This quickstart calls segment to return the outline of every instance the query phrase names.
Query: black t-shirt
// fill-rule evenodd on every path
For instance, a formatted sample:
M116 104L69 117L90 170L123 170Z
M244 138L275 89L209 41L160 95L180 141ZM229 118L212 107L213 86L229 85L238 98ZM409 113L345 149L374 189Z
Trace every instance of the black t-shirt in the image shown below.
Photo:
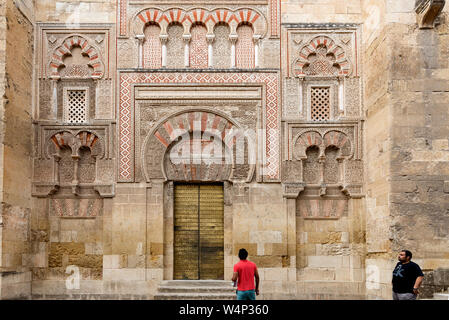
M409 263L403 264L400 262L398 262L393 272L392 284L393 286L393 291L397 293L413 293L413 290L416 279L420 276L424 276L419 266L415 263L410 261Z

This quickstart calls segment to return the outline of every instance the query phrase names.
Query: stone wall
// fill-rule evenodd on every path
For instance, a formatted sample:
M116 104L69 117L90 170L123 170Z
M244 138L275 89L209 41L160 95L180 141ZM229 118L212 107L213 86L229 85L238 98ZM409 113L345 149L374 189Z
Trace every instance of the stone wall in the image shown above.
M1 164L2 168L0 192L1 196L0 231L1 239L0 270L1 277L0 288L1 298L8 299L26 298L30 296L31 284L31 273L29 269L29 259L32 249L30 245L31 236L30 229L32 222L31 211L32 203L29 183L32 170L30 159L32 148L31 144L32 84L33 77L34 29L31 16L27 16L32 10L32 2L22 1L3 1L0 5L1 15L2 62L1 83L2 96L1 107Z
M367 248L366 265L368 297L391 298L391 271L397 261L397 252L406 248L414 253L414 259L425 270L431 271L437 268L447 268L447 232L441 232L448 229L447 212L448 204L444 193L447 176L447 125L445 121L448 109L442 105L447 90L444 86L447 61L445 50L445 20L447 7L443 13L439 25L434 29L418 29L413 3L407 1L387 2L370 1L364 5L365 35L365 103L367 123L366 140L367 169L366 174L367 196L367 236Z
M438 268L447 270L449 266L449 208L448 187L449 173L448 169L449 151L448 139L449 135L449 111L447 105L449 94L449 77L448 34L448 7L446 6L435 28L427 29L420 29L408 23L392 23L390 31L391 55L389 90L391 94L391 187L390 204L392 220L390 229L393 253L406 247L414 253L414 258L421 266L423 270L431 271ZM412 20L415 13L406 12L404 16Z
M448 212L449 174L447 163L449 155L447 102L449 73L448 39L449 8L445 8L435 26L428 21L418 24L413 0L334 0L230 1L222 10L212 1L167 1L156 11L150 1L47 0L33 1L1 1L0 9L0 75L0 203L0 298L29 298L54 298L104 298L153 299L160 281L173 278L173 187L177 180L208 181L207 167L199 166L198 175L169 166L165 154L177 141L172 130L192 126L189 121L198 120L203 134L211 128L278 129L279 142L271 135L257 143L258 165L235 166L231 177L225 169L218 180L224 184L224 279L230 279L239 248L245 247L260 269L262 299L391 299L391 274L400 249L409 249L428 276L423 287L426 296L447 286L449 263ZM207 40L191 46L205 58L212 52L212 69L190 68L191 57L184 52L198 34L191 32L192 20L204 25ZM89 98L85 103L86 122L67 121L69 91L83 90ZM231 54L239 35L248 37L236 45L236 64L250 69L231 68L232 60L216 61ZM161 24L146 35L159 45L152 52L145 41L146 22ZM145 70L142 66L161 66L165 62L170 70ZM239 25L253 23L253 40L249 28L239 30ZM259 164L264 157L271 159L269 169ZM165 50L178 52L177 56L163 56ZM223 17L238 13L233 21Z
M367 225L366 236L366 246L367 250L366 265L367 295L387 295L389 291L391 260L391 251L389 237L390 215L388 200L390 187L388 181L390 174L391 142L390 135L391 117L390 94L388 90L389 61L391 53L388 38L389 31L385 22L385 8L383 2L372 1L365 4L363 13L365 17L364 48L364 87L365 91L364 100L366 122L365 151L367 165L365 174L366 194L366 221Z
M116 0L105 0L107 1L89 0L76 1L68 0L47 0L43 1L36 1L36 22L55 22L71 24L86 23L114 23L116 19Z

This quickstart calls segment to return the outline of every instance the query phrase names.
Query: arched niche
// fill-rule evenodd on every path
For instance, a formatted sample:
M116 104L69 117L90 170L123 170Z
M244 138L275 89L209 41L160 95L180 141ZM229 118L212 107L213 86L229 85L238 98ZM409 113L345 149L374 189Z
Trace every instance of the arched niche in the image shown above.
M156 69L161 67L162 63L162 48L161 41L160 37L161 31L160 25L154 22L150 22L145 25L144 31L143 54L143 67L145 68Z
M239 24L236 30L237 35L236 48L236 67L243 69L250 69L254 68L255 64L255 52L254 35L254 31L253 26L247 22L243 22Z
M75 75L80 74L76 77L98 79L102 78L104 74L104 67L99 50L87 40L87 39L80 35L71 35L63 40L62 44L53 51L52 58L49 64L49 66L51 73L50 78L55 79L60 79L61 77L60 70L67 67L67 57L73 57L74 52L75 53L88 58L80 62L69 66L73 68L72 73L75 72ZM86 75L86 71L81 70L86 67L91 68L93 72L89 72ZM73 74L68 76L74 78Z
M132 29L135 36L142 35L145 25L149 22L153 22L158 23L161 27L161 34L166 35L168 26L172 23L180 23L184 28L186 36L188 34L192 24L199 23L205 24L208 30L208 34L212 34L216 24L223 23L230 25L232 34L236 35L236 27L242 23L248 23L254 26L254 35L260 38L264 38L267 32L267 21L264 15L254 8L239 8L235 9L225 8L218 8L211 10L199 7L188 10L175 7L164 9L153 7L141 10L134 15L131 21Z
M255 138L235 121L223 113L206 109L196 109L181 111L161 120L154 126L145 139L142 148L142 171L147 182L156 179L187 181L217 181L250 182L254 177L256 159ZM172 159L178 153L186 161L182 162L178 159L176 164ZM187 156L182 156L182 150L189 151ZM218 157L214 150L222 150Z
M292 66L293 68L292 72L297 76L303 77L306 76L350 76L352 68L350 61L344 47L328 36L322 35L313 38L304 45L299 51L299 58L296 59Z

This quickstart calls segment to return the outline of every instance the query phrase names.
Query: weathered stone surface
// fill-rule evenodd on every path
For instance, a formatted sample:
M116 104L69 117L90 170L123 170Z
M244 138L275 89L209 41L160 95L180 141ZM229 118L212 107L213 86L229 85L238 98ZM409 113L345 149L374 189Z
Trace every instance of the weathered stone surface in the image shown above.
M230 280L240 247L248 249L250 259L259 265L262 299L292 299L391 298L391 271L399 249L410 249L426 274L422 295L430 298L433 291L445 289L449 264L449 204L448 79L449 62L448 11L444 0L398 1L353 0L283 1L231 0L225 16L213 1L100 1L19 0L0 4L0 193L0 298L69 299L153 299L158 290L174 291L159 285L173 277L176 214L173 201L177 183L217 182L223 185L223 250L224 280ZM179 131L200 132L215 138L200 137L202 153L214 140L223 142L231 127L254 131L254 163L250 163L250 139L244 142L243 162L214 165L192 163L199 155L196 150L188 165L176 165L168 155L180 141ZM80 292L67 290L66 280L80 275ZM177 297L188 297L188 289L182 288ZM70 90L82 92L76 99L69 95ZM274 128L274 134L257 130Z

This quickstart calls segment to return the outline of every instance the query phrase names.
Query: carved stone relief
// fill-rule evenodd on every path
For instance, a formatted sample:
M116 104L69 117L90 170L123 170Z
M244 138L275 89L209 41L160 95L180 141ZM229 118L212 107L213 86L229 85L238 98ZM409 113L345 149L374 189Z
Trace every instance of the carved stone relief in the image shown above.
M191 26L197 23L201 23L206 25L208 34L213 34L214 29L217 24L224 23L228 24L231 29L231 34L236 35L237 27L241 24L251 24L254 30L254 34L262 38L267 34L267 21L264 15L259 11L255 9L245 8L232 9L226 8L217 8L209 10L204 8L194 8L186 10L179 7L171 7L166 9L156 8L146 8L135 13L131 20L131 24L134 36L143 34L144 27L147 23L152 22L159 24L161 28L161 35L167 35L167 30L169 25L175 23L181 24L184 30L186 35L190 34Z
M335 219L340 217L347 211L347 199L362 197L363 169L363 164L360 158L361 153L360 136L361 124L356 122L348 123L320 124L311 125L306 123L301 124L289 123L288 128L289 145L287 148L290 152L288 160L284 161L284 170L288 170L288 175L284 175L284 196L289 198L291 194L285 193L289 188L298 189L297 206L298 215L310 219Z
M89 86L89 112L88 117L89 121L95 119L111 119L115 99L112 90L114 74L111 70L115 69L115 49L114 26L109 24L80 24L78 29L67 28L67 25L42 23L38 25L40 38L38 42L37 56L39 77L37 82L39 98L39 119L44 120L62 120L62 115L65 85Z
M95 194L95 189L101 197L108 197L114 194L113 174L114 169L111 151L112 145L112 126L107 124L92 126L83 128L60 125L50 125L46 123L36 125L36 132L38 147L34 162L33 195L40 197L63 194L72 195Z
M215 37L213 45L213 52L214 62L213 64L215 68L229 68L231 65L231 59L230 55L231 49L231 44L229 40L230 28L225 24L218 24L214 30Z
M255 150L249 146L254 144L247 141L253 137L246 137L244 131L238 131L241 126L223 114L210 110L187 110L183 112L179 112L157 123L150 131L146 137L142 149L142 170L147 181L157 178L173 181L251 181L255 171ZM235 149L243 147L241 156Z
M349 60L344 46L339 44L331 38L325 35L318 35L307 41L294 55L298 57L294 61L292 67L292 71L295 76L322 76L326 77L333 76L347 76L351 74L352 64Z

